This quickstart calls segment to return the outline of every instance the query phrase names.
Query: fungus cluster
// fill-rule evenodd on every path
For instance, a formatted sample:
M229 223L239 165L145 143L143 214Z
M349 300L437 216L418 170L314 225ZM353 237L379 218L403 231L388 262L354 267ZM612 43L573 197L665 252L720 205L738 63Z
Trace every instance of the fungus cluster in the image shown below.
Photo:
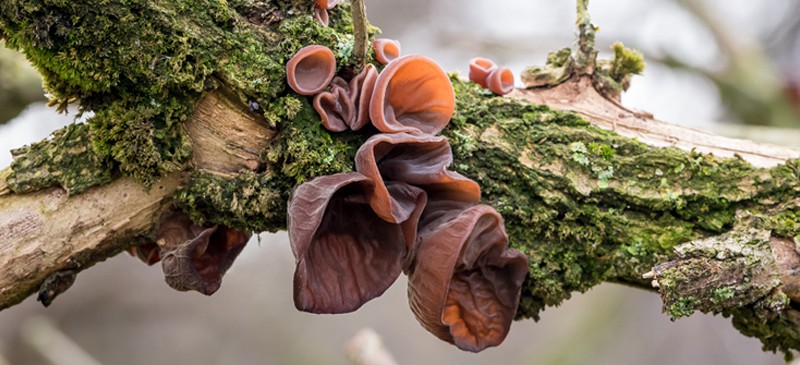
M180 291L194 290L206 295L211 295L219 289L223 277L250 238L250 234L219 225L204 226L193 223L187 215L178 211L169 211L161 217L156 233L156 242L133 247L128 251L150 266L160 261L168 286Z
M480 204L480 187L476 182L448 169L453 159L450 146L445 137L436 136L447 124L455 110L455 95L448 77L434 61L419 55L399 57L399 44L375 41L376 60L388 63L380 73L370 64L349 81L334 75L336 64L316 62L333 57L319 57L304 48L287 65L287 80L292 89L303 95L319 90L313 101L325 127L331 131L358 130L370 122L380 133L372 135L357 151L355 159L356 171L318 177L297 187L290 198L288 212L288 230L296 265L294 280L294 302L299 310L314 313L344 313L353 311L384 292L403 272L409 276L408 292L411 309L423 327L441 339L454 344L461 349L476 352L501 343L507 334L518 304L521 286L528 270L527 256L509 248L502 218L493 208ZM330 82L328 91L322 91L318 86L326 81Z
M514 85L514 77L512 71L506 67L499 67L491 60L479 57L470 60L469 67L469 79L487 89L498 95L504 95L513 91Z
M334 8L334 7L343 0L315 0L313 16L315 20L324 26L328 26L329 22L329 16L327 11Z

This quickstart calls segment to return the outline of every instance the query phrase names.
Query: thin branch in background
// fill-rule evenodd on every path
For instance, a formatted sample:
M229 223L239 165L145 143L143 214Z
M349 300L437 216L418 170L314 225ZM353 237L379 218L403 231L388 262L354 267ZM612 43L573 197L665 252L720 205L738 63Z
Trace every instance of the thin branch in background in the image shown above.
M351 5L354 39L353 57L358 71L363 67L366 57L368 49L368 24L366 10L365 0L351 0Z
M25 322L21 328L22 340L29 345L45 358L53 365L72 365L76 364L89 365L102 365L99 361L95 359L58 328L54 323L43 317L34 317Z
M578 73L583 74L592 74L594 70L595 62L597 55L595 48L595 33L597 28L592 24L588 9L589 0L577 0L577 17L576 24L577 28L576 47L574 57Z
M397 365L396 361L384 345L380 336L372 328L364 328L358 332L348 342L346 346L346 351L348 359L355 365Z

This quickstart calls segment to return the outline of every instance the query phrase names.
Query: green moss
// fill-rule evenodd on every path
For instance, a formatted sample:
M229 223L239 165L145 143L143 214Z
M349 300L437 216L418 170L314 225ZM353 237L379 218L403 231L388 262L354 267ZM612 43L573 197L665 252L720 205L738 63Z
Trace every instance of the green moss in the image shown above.
M80 110L91 110L97 114L89 121L93 142L99 156L112 158L122 172L148 185L168 172L182 169L191 148L178 123L191 116L195 103L203 93L218 86L221 81L240 95L242 102L251 101L267 106L286 92L285 63L300 47L314 43L329 46L342 56L347 54L348 41L344 31L352 26L348 16L349 5L343 4L331 11L334 27L322 27L311 19L311 1L278 1L266 3L258 1L195 0L172 2L137 0L118 2L39 0L10 0L0 3L0 25L9 46L22 51L43 76L45 86L56 104L78 101Z
M93 186L109 182L112 178L112 166L109 160L98 154L94 153L89 136L87 124L73 124L53 133L49 138L37 143L12 151L14 159L9 176L6 180L11 190L17 193L25 193L37 190L43 187L58 185L62 187L70 194L77 194Z
M675 320L682 317L687 317L694 313L695 307L699 301L693 297L689 296L680 298L675 302L667 307L666 310L667 314L669 314L672 320Z
M519 316L536 318L544 305L556 305L576 291L584 291L603 281L620 281L645 287L650 283L639 277L671 255L677 245L733 229L737 210L759 207L764 196L791 197L793 170L782 167L770 170L757 170L740 159L726 159L670 148L654 148L594 127L575 115L513 100L485 95L477 86L452 77L457 97L457 111L449 128L445 130L454 152L453 168L480 183L485 201L504 215L512 246L530 255L530 276L524 285Z

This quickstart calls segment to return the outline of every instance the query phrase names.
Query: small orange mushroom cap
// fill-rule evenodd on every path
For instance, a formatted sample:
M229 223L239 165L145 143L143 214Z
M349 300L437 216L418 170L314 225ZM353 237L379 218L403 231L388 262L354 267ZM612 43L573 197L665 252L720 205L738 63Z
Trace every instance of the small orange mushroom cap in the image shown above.
M486 87L494 93L498 95L505 95L514 90L514 76L511 70L506 67L500 67L490 72L486 80Z
M484 58L478 57L470 60L469 67L469 79L474 82L480 84L483 88L487 88L486 80L490 73L496 69L497 69L497 66L492 60Z
M426 57L418 55L409 55L397 59L389 63L378 77L370 104L370 115L374 126L379 130L386 133L398 133L402 132L415 133L435 134L441 131L449 121L455 109L455 96L452 85L448 77L436 62Z
M311 45L301 49L286 63L287 82L292 89L299 94L304 95L314 95L324 90L331 82L336 71L336 61L332 51L326 47L318 45Z
M442 340L452 343L462 350L478 352L488 347L497 346L505 339L517 309L522 283L528 271L527 257L519 251L507 249L508 238L503 227L502 217L493 208L483 205L472 206L464 210L463 204L442 201L427 206L420 223L420 243L409 271L408 297L412 311L422 326Z
M372 43L375 53L375 57L377 61L384 65L396 59L400 56L401 52L401 47L399 41L385 38L381 38L379 39L375 39Z

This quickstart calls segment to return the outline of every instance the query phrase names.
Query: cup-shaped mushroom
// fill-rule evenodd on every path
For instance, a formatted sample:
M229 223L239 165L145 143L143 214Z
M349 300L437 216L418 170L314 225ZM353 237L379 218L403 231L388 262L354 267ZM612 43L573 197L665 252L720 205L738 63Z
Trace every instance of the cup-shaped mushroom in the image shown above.
M514 88L514 76L511 70L506 67L500 67L490 72L486 80L486 87L494 93L498 95L504 95L510 93Z
M420 231L420 243L409 273L408 295L411 309L422 326L439 338L454 344L462 350L477 352L489 347L498 345L505 339L517 309L522 283L528 271L527 258L519 251L507 249L507 238L500 215L491 207L479 205L467 209L424 234Z
M384 181L398 181L421 187L424 190L452 190L453 198L478 204L480 200L480 189L478 184L456 173L446 170L452 161L452 153L446 138L439 136L410 134L406 133L385 133L371 136L356 152L356 170L375 181L374 193L370 195L369 203L376 214L385 220L391 222L398 222L406 219L404 211L398 209L397 201L386 188Z
M371 193L374 185L368 177L356 172L319 177L301 185L293 192L288 209L288 228L291 247L296 260L296 269L294 279L294 303L299 310L314 313L344 313L354 311L370 300L382 294L399 276L403 259L407 251L407 234L416 235L417 222L425 203L425 192L407 184L392 184L390 190L404 208L412 211L404 224L389 223L377 216L367 202L367 195Z
M243 232L226 227L217 225L206 227L194 224L186 215L180 212L170 212L163 217L156 234L162 260L162 266L167 284L174 289L181 291L195 290L206 295L211 295L221 287L222 278L246 244L251 235Z
M497 69L497 66L492 60L484 58L478 57L470 60L469 67L469 79L474 82L478 84L484 88L487 88L487 83L486 85L487 78L491 72Z
M356 111L349 94L350 90L348 85L342 78L335 77L330 92L322 92L316 95L313 102L313 106L320 116L325 128L334 132L339 132L347 130L349 126L355 119Z
M330 131L339 132L349 129L359 130L369 122L369 103L377 78L377 72L374 65L369 64L348 83L340 77L334 77L331 86L331 91L318 94L314 99L314 108L321 117L324 126Z
M329 15L326 9L316 6L314 8L313 19L326 28L329 24Z
M341 2L341 0L316 0L315 2L315 6L324 9L329 10L334 8L337 4Z
M287 81L292 89L299 94L304 95L313 95L318 93L325 89L331 82L334 76L336 69L336 61L332 51L326 47L318 45L311 45L301 49L286 63Z
M399 57L401 52L401 49L399 41L385 38L379 38L381 39L376 39L372 42L373 48L375 52L375 57L378 62L385 65Z
M370 115L373 123L378 130L387 133L398 133L402 132L415 133L435 134L442 130L450 120L455 108L455 97L452 85L447 75L434 61L426 57L418 55L409 55L397 59L389 63L378 77L370 104Z

